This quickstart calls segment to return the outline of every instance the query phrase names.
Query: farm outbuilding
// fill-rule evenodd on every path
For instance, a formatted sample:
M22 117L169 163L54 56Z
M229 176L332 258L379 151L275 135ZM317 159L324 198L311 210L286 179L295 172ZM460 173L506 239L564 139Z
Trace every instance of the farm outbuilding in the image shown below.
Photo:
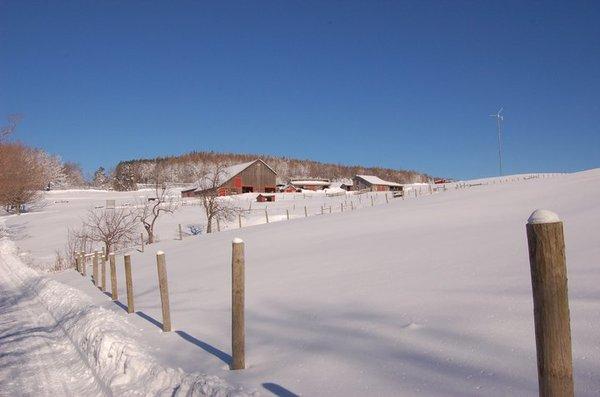
M295 193L301 191L297 187L291 184L285 185L287 186L282 187L280 191L284 193Z
M370 175L356 175L353 180L355 190L368 190L376 192L377 191L403 191L403 185L395 182L386 181L376 176Z
M220 174L216 186L212 183L211 178L205 178L198 181L194 187L181 192L182 197L195 197L201 195L207 191L211 191L216 190L217 195L222 196L246 193L274 193L276 190L276 180L277 174L270 166L260 159L249 162L235 165L225 168Z
M256 201L259 202L274 202L276 196L273 194L259 194L257 197Z
M291 179L289 184L299 189L308 190L313 190L313 191L326 189L331 186L331 182L329 179L313 178L299 178L295 179Z
M334 188L339 188L348 191L352 191L354 186L352 179L344 179L334 182L332 182L331 187Z

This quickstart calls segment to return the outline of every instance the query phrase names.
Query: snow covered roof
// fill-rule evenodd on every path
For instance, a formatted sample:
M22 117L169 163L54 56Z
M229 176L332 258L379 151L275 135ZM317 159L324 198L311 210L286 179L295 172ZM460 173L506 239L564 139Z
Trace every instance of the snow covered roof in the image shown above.
M334 182L332 182L331 186L334 187L341 187L342 185L347 186L353 186L354 184L353 180L352 179L344 178L345 179L338 180Z
M317 179L305 179L301 180L291 180L290 183L291 184L296 186L301 185L305 185L324 186L328 186L332 183L331 182L327 180Z
M258 161L262 163L274 173L277 174L270 166L260 159L257 159L252 161L244 163L232 165L223 169L219 176L219 180L217 185L222 185L230 180L235 176L243 171ZM200 191L212 188L213 184L210 178L204 177L199 180L192 188L186 191L196 190L194 191Z
M356 175L356 177L362 179L370 184L375 185L395 186L400 187L404 185L394 182L386 181L376 176L370 175Z

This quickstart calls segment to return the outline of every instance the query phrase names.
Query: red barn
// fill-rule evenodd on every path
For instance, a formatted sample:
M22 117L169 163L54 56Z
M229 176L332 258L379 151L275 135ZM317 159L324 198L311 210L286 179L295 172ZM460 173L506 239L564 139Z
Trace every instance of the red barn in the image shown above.
M216 189L216 193L221 196L252 192L265 193L274 193L276 190L276 172L260 158L251 162L234 165L226 168L221 172L219 177L218 186L215 188L210 178L205 178L197 182L193 188L181 191L182 197L194 197L199 196L208 191Z

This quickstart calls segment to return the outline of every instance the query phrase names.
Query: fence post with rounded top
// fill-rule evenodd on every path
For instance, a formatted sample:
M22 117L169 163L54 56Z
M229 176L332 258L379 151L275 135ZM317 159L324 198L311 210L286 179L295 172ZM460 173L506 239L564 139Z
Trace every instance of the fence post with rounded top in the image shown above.
M555 213L545 210L536 210L531 215L526 226L533 297L535 334L536 342L539 392L539 396L574 396L570 322L567 281L567 275L563 224Z

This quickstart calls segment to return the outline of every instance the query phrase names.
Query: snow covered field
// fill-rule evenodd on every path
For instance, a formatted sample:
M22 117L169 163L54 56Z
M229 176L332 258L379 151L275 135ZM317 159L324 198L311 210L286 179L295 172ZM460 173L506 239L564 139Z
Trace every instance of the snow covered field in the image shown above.
M161 240L143 252L131 251L137 314L128 315L73 270L50 276L87 294L88 305L103 307L130 327L141 351L162 367L181 368L182 373L206 373L223 379L230 384L266 395L331 395L348 396L379 395L537 395L537 379L530 280L524 223L535 208L546 208L557 212L565 223L576 395L600 394L600 292L600 244L597 229L600 219L600 169L573 174L456 189L406 200L377 197L373 208L369 199L343 196L331 198L320 196L252 205L254 210L243 225L263 223L264 206L269 205L270 221L286 219L285 209L293 208L292 220L237 229L237 220L218 233L177 239L177 224L203 223L200 206L186 206L160 221L158 232ZM32 262L52 262L55 249L63 246L67 227L76 225L89 206L102 205L107 198L131 202L133 193L74 191L52 193L53 203L40 212L4 218L25 259ZM246 241L246 371L229 371L230 335L230 270L231 240L238 236ZM158 327L161 317L154 253L159 249L166 252L174 333L162 334ZM122 256L117 257L120 300L125 301ZM353 199L358 210L340 213L339 204ZM0 391L9 383L8 372L0 372ZM332 206L332 214L319 215L321 205ZM11 256L13 269L21 265ZM304 218L304 205L311 216ZM20 321L13 311L11 320Z

